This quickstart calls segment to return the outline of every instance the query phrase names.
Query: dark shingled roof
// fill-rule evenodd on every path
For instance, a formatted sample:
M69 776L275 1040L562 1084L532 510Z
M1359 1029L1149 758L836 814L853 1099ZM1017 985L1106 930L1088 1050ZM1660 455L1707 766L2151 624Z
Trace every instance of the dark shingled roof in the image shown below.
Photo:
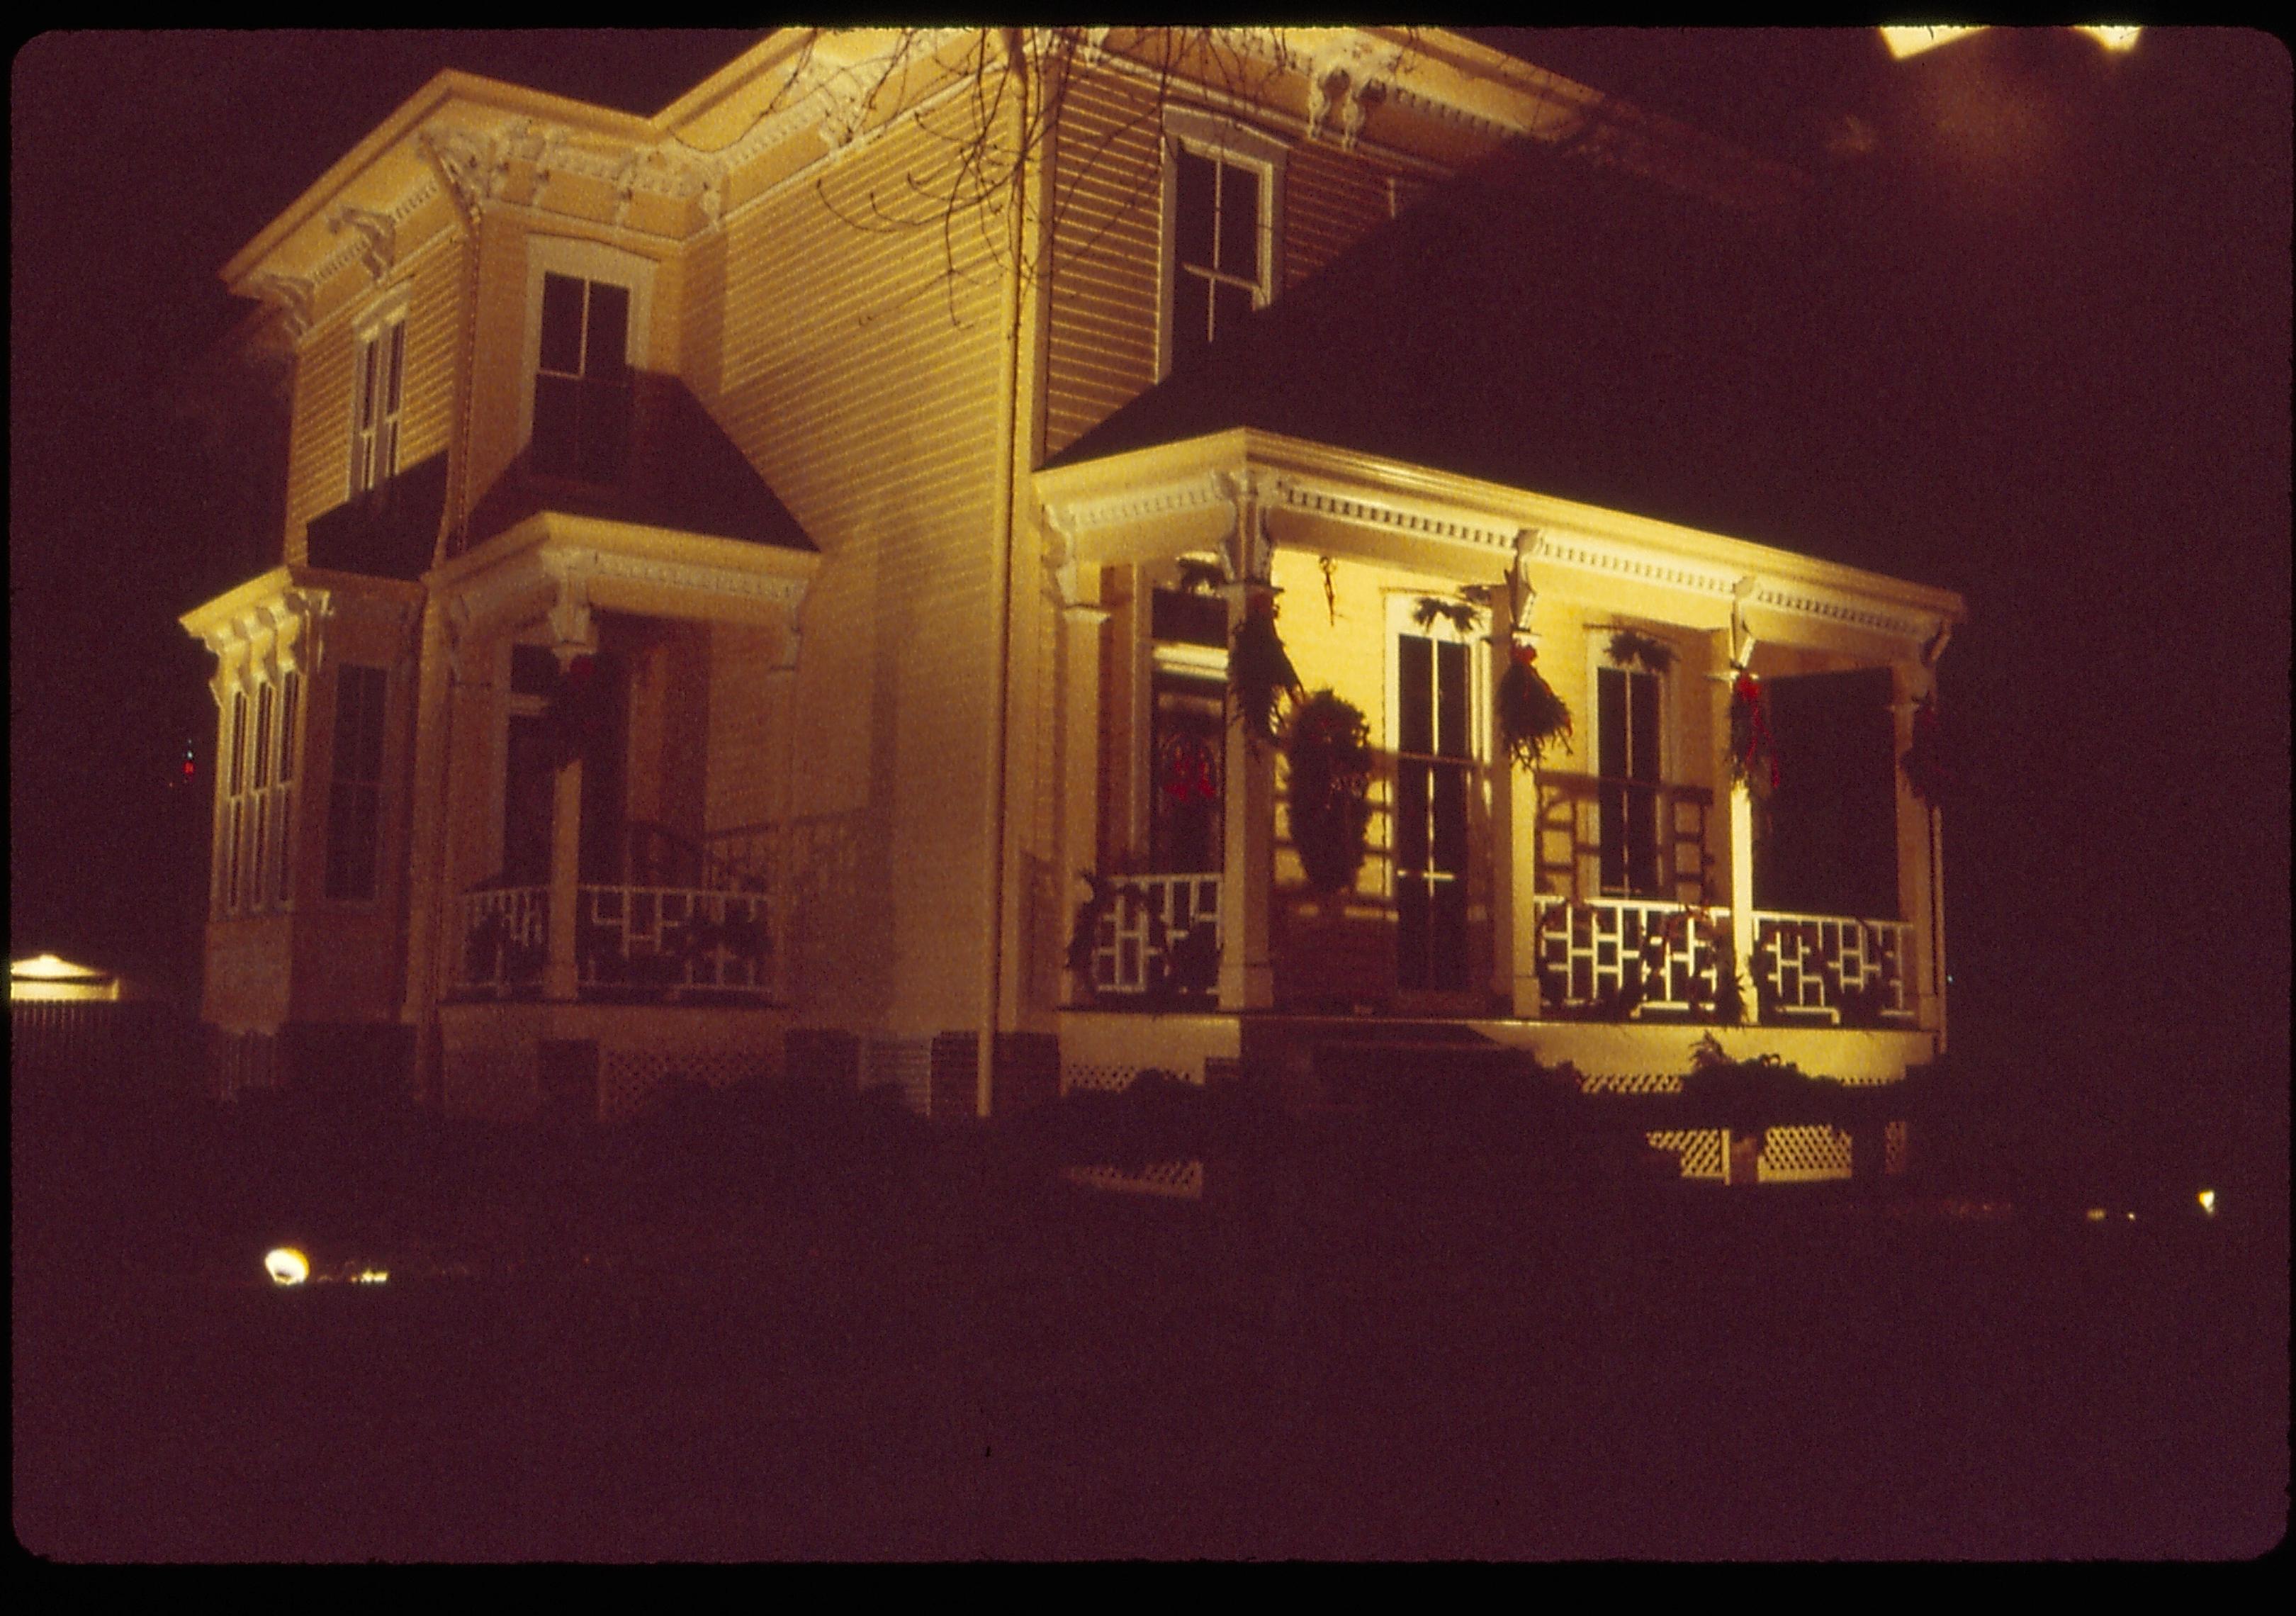
M1830 439L1825 323L1855 312L1828 295L1792 209L1734 214L1565 155L1513 149L1439 191L1223 339L1194 370L1166 379L1071 444L1048 463L1070 464L1237 427L1254 428L1840 560L1847 492L1826 495L1821 471L1850 451Z

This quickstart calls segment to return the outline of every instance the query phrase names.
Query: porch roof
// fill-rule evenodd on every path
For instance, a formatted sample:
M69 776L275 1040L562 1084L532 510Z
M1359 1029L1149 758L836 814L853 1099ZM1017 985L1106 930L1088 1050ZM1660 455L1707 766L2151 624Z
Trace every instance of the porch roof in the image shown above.
M1726 209L1555 154L1513 149L1438 191L1226 334L1194 366L1150 389L1047 461L1055 469L1242 427L1406 464L1842 561L1873 561L1872 496L1858 485L1876 450L1844 418L1843 339L1862 317L1788 212Z

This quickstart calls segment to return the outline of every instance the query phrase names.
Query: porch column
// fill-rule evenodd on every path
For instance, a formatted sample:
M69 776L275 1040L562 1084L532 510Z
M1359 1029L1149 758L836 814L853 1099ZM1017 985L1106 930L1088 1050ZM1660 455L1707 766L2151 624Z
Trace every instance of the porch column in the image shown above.
M557 769L554 783L550 892L547 923L548 952L544 974L544 997L554 1001L572 1001L579 996L577 947L584 763L579 750ZM596 653L595 636L586 597L577 579L562 579L559 599L550 616L555 640L552 648L559 664L562 682L569 677L576 658Z
M1536 771L1519 775L1498 719L1494 698L1491 730L1491 898L1494 993L1518 1020L1537 1020L1542 1009L1538 969L1537 844L1538 789ZM1496 598L1491 616L1489 688L1495 698L1512 665L1518 638L1528 647L1530 636L1520 627L1527 618L1530 592L1523 576L1520 549L1504 592Z
M1065 919L1077 901L1078 872L1101 870L1098 834L1102 745L1101 671L1103 629L1111 614L1096 603L1064 603L1061 615L1061 640L1062 700L1058 781L1059 880L1063 900L1056 912ZM1072 979L1068 985L1068 1002L1079 1001L1087 984Z
M1729 810L1732 956L1742 989L1740 1021L1751 1025L1758 1021L1758 997L1754 984L1755 917L1754 914L1752 799L1749 782L1734 779L1729 789Z
M1913 923L1909 956L1901 962L1920 1029L1931 1032L1940 1051L1944 1044L1945 1012L1941 894L1939 889L1938 811L1914 793L1903 767L1895 768L1898 914ZM1901 759L1914 744L1914 716L1923 696L1935 693L1934 673L1921 665L1903 660L1894 665L1894 751ZM1931 644L1941 648L1942 635Z
M1273 796L1275 751L1235 720L1232 697L1225 739L1224 809L1224 858L1220 892L1222 937L1218 986L1219 1008L1226 1012L1267 1009L1275 1003L1269 934L1273 874ZM1228 638L1232 646L1238 629L1253 612L1273 613L1275 593L1269 581L1271 553L1262 524L1258 481L1252 472L1221 477L1234 510L1235 523L1226 548Z

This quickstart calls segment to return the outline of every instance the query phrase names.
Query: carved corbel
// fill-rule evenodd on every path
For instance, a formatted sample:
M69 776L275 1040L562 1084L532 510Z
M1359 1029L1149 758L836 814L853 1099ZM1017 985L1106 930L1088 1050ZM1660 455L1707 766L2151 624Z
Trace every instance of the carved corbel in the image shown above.
M1740 578L1734 587L1731 616L1730 666L1734 671L1742 672L1747 669L1757 643L1745 623L1744 610L1759 588L1759 578L1750 574Z
M466 228L476 229L483 205L498 187L502 160L495 143L451 126L424 128L416 137L417 148L432 168L443 190L453 201Z
M395 222L387 215L344 204L329 218L327 226L330 235L340 234L346 227L355 230L363 240L359 260L373 283L379 284L388 275L395 260Z
M1234 508L1234 522L1222 545L1221 559L1227 583L1267 586L1270 581L1274 545L1267 525L1266 501L1275 492L1271 482L1260 472L1248 470L1238 472L1218 472L1212 474L1218 493Z
M1342 151L1351 151L1359 135L1369 111L1385 99L1389 89L1386 80L1399 66L1400 53L1384 61L1373 43L1357 37L1319 53L1308 63L1308 139L1313 142L1335 115Z
M552 648L562 666L595 649L594 620L588 597L588 583L594 568L594 557L559 554L550 556L547 568L557 586L547 616L554 643Z
M637 180L644 153L643 150L634 147L616 169L610 181L617 195L611 222L618 227L625 226L634 201Z
M279 273L268 273L258 278L258 288L262 299L278 309L292 340L299 341L308 332L314 321L315 287L308 278Z

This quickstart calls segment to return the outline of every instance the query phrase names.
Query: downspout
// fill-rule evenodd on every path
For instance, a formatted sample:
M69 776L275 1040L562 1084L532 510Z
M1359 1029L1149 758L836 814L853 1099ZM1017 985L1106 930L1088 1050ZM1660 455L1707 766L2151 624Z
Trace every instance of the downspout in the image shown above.
M1016 541L1014 465L1022 307L1021 263L1029 166L1025 143L1017 155L1013 176L1006 330L1007 373L999 411L998 498L1001 509L992 597L997 635L994 704L988 756L987 894L988 932L976 1075L976 1116L985 1120L991 1114L994 1060L1001 1013L1002 949L1004 926L1006 745L1009 722L1012 614L1011 573ZM1002 30L1008 72L1021 78L1022 133L1025 141L1029 87L1023 40L1018 29Z

